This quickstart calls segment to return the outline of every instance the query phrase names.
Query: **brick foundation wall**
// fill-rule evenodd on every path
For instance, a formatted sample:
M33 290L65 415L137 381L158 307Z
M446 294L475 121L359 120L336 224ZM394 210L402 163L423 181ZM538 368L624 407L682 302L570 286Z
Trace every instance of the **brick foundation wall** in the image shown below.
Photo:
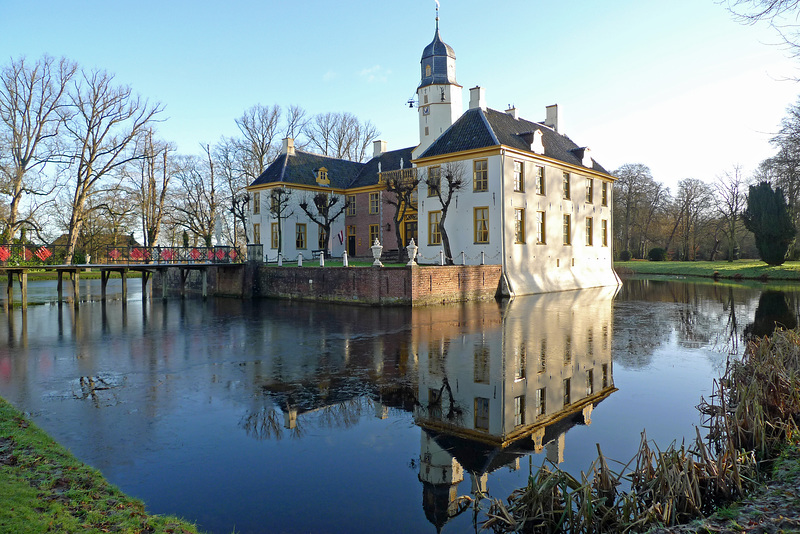
M495 297L501 274L501 265L467 266L408 267L328 267L280 267L263 264L247 264L239 266L208 266L207 295L212 296L229 296L242 298L261 297L351 303L369 305L394 305L417 306L472 300L490 299ZM164 276L156 275L153 281L153 296L161 295L162 284L166 278L168 296L180 294L180 270L176 267L167 270ZM202 271L190 271L185 284L185 292L196 295L202 293Z

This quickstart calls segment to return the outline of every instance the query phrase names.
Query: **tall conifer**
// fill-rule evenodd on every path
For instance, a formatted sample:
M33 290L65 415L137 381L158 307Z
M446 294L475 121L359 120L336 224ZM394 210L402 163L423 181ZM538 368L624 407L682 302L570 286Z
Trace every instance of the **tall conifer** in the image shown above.
M764 181L757 185L749 187L749 193L747 199L747 207L742 217L746 228L754 234L756 246L763 261L770 265L780 265L785 262L788 249L794 238L796 231L793 225L782 189L777 187L774 191L768 182Z

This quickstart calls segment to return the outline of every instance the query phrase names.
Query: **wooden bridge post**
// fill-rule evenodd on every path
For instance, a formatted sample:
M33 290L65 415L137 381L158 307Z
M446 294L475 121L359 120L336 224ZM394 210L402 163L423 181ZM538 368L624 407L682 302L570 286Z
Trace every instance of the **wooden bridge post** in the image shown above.
M145 300L147 299L147 290L148 280L150 276L150 272L146 270L142 270L141 272L142 288L142 299Z
M74 308L78 308L80 299L79 294L80 293L79 286L79 269L74 270L76 271L71 272L71 276L73 289L73 297L74 301L73 304Z
M186 279L188 275L189 271L188 269L183 269L183 267L180 271L180 275L181 281L180 286L181 298L185 297L185 289Z
M13 272L9 271L8 273L7 292L7 304L9 309L13 309Z
M63 271L59 269L57 271L57 291L58 303L61 304L63 299Z
M101 299L104 303L106 300L107 285L110 274L110 271L102 269L100 270L101 277Z
M27 310L27 270L23 270L18 273L21 292L21 303L23 311Z
M127 302L127 270L123 270L119 273L121 274L122 288L122 298L123 304Z

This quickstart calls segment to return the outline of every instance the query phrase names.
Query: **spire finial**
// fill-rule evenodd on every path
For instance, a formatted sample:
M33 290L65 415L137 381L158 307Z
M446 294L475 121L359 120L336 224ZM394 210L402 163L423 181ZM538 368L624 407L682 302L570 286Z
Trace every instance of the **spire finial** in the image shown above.
M439 0L435 0L436 11L436 15L435 19L436 23L436 29L438 32L439 26L439 11L440 5Z

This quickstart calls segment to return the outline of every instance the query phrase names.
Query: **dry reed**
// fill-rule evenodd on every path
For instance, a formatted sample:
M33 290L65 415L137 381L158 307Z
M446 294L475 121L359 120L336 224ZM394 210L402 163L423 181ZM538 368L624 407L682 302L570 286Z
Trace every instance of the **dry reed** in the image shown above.
M528 486L512 493L505 503L496 499L492 501L482 528L500 532L546 533L640 532L657 525L671 526L707 515L719 506L742 497L756 485L759 463L773 458L781 445L797 434L800 421L800 331L776 331L772 337L750 341L741 360L729 362L725 374L715 382L710 402L703 399L698 407L704 417L705 439L697 428L695 441L689 445L672 443L663 452L642 433L639 449L632 460L615 471L611 469L599 446L597 458L579 480L552 464L544 465L529 477Z

